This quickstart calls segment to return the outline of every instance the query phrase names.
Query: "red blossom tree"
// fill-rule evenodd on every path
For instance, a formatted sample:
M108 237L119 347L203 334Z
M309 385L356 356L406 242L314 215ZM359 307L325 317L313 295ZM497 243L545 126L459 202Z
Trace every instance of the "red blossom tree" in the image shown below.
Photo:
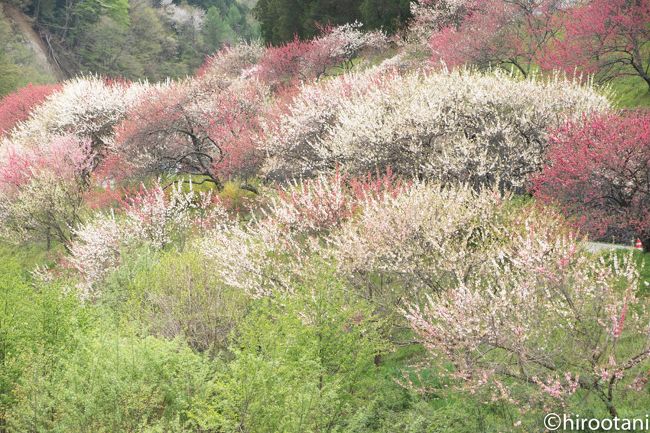
M265 82L277 85L291 85L297 80L305 80L307 77L304 65L304 57L311 49L312 43L299 40L297 36L292 41L277 47L269 47L260 61L258 65L257 76Z
M322 35L310 41L302 41L297 38L281 46L267 48L255 71L256 75L265 82L274 87L286 87L298 82L317 80L326 75L330 68L338 68L344 70L352 69L352 59L358 56L361 51L368 52L384 47L387 43L386 35L380 31L362 32L360 22L336 27L326 26L321 29Z
M569 123L551 134L551 146L548 156L549 163L534 180L534 191L537 198L544 202L558 204L565 213L576 218L579 224L596 238L617 238L628 242L630 237L642 238L646 250L650 250L650 113L638 111L622 115L607 115L580 122Z
M42 85L34 85L30 84L4 97L0 102L0 135L8 133L18 122L26 120L29 116L32 109L44 101L47 97L61 88L60 84Z
M650 0L590 0L578 6L568 9L561 33L562 37L550 45L540 60L541 67L548 69L562 69L570 73L576 71L595 75L603 82L618 76L639 76L650 86L650 76L648 72L650 65L650 57L647 50L650 39Z
M559 15L561 0L468 0L459 10L465 12L456 19L443 22L440 29L432 34L429 42L433 55L432 60L437 63L443 62L450 67L471 63L481 67L498 66L514 67L525 76L529 74L534 63L557 32L557 20Z
M221 187L224 178L235 176L247 178L257 169L258 157L254 138L259 113L265 100L264 88L254 82L250 84L240 83L224 88L214 88L210 84L199 81L189 81L153 90L143 97L142 102L131 109L126 119L118 128L115 150L135 173L150 174L175 173L204 176L206 180Z

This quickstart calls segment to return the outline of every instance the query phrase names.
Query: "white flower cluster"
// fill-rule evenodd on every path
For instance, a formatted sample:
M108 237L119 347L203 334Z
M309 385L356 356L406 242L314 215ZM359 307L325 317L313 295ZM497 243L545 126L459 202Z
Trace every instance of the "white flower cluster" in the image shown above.
M266 127L267 135L263 145L269 156L266 167L267 174L285 177L295 177L325 172L339 165L344 172L363 174L392 167L397 173L429 178L442 183L468 182L476 187L498 181L505 187L522 188L529 175L541 167L547 144L546 130L570 119L609 109L608 100L592 88L557 77L544 81L515 79L502 73L481 73L469 70L460 70L399 75L395 73L350 75L320 85L306 86L283 117Z
M334 169L336 165L321 157L318 143L327 131L336 124L344 102L353 93L364 94L379 82L380 71L373 68L358 74L346 74L336 79L327 80L319 84L303 86L299 95L292 103L287 112L276 118L267 119L264 124L265 134L264 140L261 144L269 156L267 163L267 173L284 177L307 177Z
M200 31L203 26L205 18L205 12L203 9L186 4L180 5L180 6L173 3L170 3L163 6L165 12L167 17L174 27L178 29L179 28L187 26L191 26L196 31Z
M446 188L424 183L416 183L397 195L387 195L372 197L363 204L361 215L343 224L342 229L332 234L329 240L341 273L354 281L368 281L370 275L379 275L398 283L405 290L427 287L431 290L439 290L441 286L452 285L455 279L465 279L479 272L486 255L501 231L498 222L500 215L501 196L495 191L475 192L468 187Z
M225 47L212 56L208 58L204 71L204 76L206 79L215 78L228 78L232 79L241 77L244 78L249 78L253 75L257 64L264 54L265 48L258 39L250 42L246 42L242 41L237 44L230 47Z
M313 44L315 51L326 50L332 59L348 60L354 57L361 51L368 48L377 49L385 47L388 41L386 35L380 31L365 32L361 31L362 24L358 22L353 23L348 23L341 26L335 27L329 32L323 36L314 39Z
M203 228L210 228L228 219L225 209L219 205L212 204L212 196L208 193L195 193L191 187L189 191L185 191L181 182L171 187L171 192L168 193L158 184L127 200L127 204L124 215L100 214L93 220L78 227L75 231L75 239L70 246L71 262L83 277L83 281L80 285L82 299L93 299L96 295L94 291L96 283L101 281L107 274L119 264L121 249L127 246L144 243L155 249L161 249L172 241L172 236L196 227Z
M110 215L100 214L92 221L83 225L75 230L76 239L71 247L71 263L83 276L85 282L81 286L81 298L85 300L92 299L93 283L100 281L112 270L118 265L120 250L125 235L123 226L116 220L112 212Z
M412 19L408 29L407 39L411 42L424 46L428 46L428 41L434 31L440 30L441 27L459 22L467 11L473 4L473 0L422 0L410 2L410 8Z
M11 141L33 144L49 142L53 135L75 134L80 137L87 137L93 141L93 145L104 144L109 141L113 133L113 127L125 116L127 109L137 101L149 86L145 83L124 84L118 83L110 84L100 78L91 76L78 78L65 82L62 89L52 95L32 112L29 119L17 125L11 134Z

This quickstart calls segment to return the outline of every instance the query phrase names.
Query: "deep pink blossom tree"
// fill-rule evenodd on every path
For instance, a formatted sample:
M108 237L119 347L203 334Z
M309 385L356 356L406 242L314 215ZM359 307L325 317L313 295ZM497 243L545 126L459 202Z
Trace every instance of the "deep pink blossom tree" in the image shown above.
M536 198L544 202L558 204L565 214L575 217L578 223L596 238L609 238L613 236L627 242L634 236L642 239L646 250L650 250L650 113L638 111L622 115L605 115L581 122L570 122L551 133L551 146L548 156L548 164L534 181Z
M276 88L285 87L300 82L316 80L328 74L330 69L347 71L353 66L352 60L362 52L369 52L384 47L387 43L387 36L380 31L362 32L360 22L336 27L329 26L322 28L322 34L310 41L303 41L297 38L281 46L268 48L254 71L257 77Z
M508 1L500 0L472 0L464 3L459 9L463 14L456 13L456 19L443 22L441 28L433 33L429 41L434 63L444 62L449 67L470 63L481 67L498 66L513 67L526 77L545 47L558 31L557 20L560 13L561 0Z
M224 178L235 176L248 177L255 171L258 159L254 139L258 115L265 101L265 87L252 80L250 84L239 82L217 88L212 87L208 82L190 80L151 90L143 97L141 102L130 110L125 121L118 128L115 150L136 174L147 174L173 173L203 176L209 181L221 187Z
M258 65L257 76L267 83L271 83L276 86L291 85L297 81L307 79L307 72L303 66L305 54L311 49L311 43L302 41L296 36L293 41L277 47L269 47L260 61Z
M30 84L6 96L0 100L0 135L8 133L18 122L26 120L29 116L32 109L37 105L43 102L47 97L61 88L61 85L56 84L50 85L34 85Z
M606 81L618 76L639 76L650 87L650 77L648 70L650 63L647 47L650 42L650 0L590 0L568 9L561 29L560 38L548 46L540 60L542 67L549 69L562 69L570 73L577 71L595 75L602 81Z

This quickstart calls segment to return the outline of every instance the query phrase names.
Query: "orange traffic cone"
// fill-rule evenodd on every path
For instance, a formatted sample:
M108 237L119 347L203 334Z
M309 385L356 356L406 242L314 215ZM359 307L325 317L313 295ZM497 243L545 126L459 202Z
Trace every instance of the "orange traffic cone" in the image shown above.
M639 250L643 250L643 245L640 239L637 238L635 244L634 248Z

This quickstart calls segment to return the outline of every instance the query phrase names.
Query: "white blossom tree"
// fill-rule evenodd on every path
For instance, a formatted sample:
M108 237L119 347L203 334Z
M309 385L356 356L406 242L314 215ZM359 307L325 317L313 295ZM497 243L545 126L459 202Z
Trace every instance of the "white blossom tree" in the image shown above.
M592 88L556 77L545 80L517 80L501 73L481 73L470 70L411 73L403 76L395 73L367 72L361 75L349 75L324 83L305 87L282 116L266 125L266 134L262 145L269 155L265 171L271 176L285 177L308 176L333 170L338 166L344 171L356 175L391 168L398 174L430 179L443 183L468 183L476 188L498 182L502 187L523 190L529 176L541 168L547 145L547 128L559 125L566 119L574 119L610 108L607 99Z

